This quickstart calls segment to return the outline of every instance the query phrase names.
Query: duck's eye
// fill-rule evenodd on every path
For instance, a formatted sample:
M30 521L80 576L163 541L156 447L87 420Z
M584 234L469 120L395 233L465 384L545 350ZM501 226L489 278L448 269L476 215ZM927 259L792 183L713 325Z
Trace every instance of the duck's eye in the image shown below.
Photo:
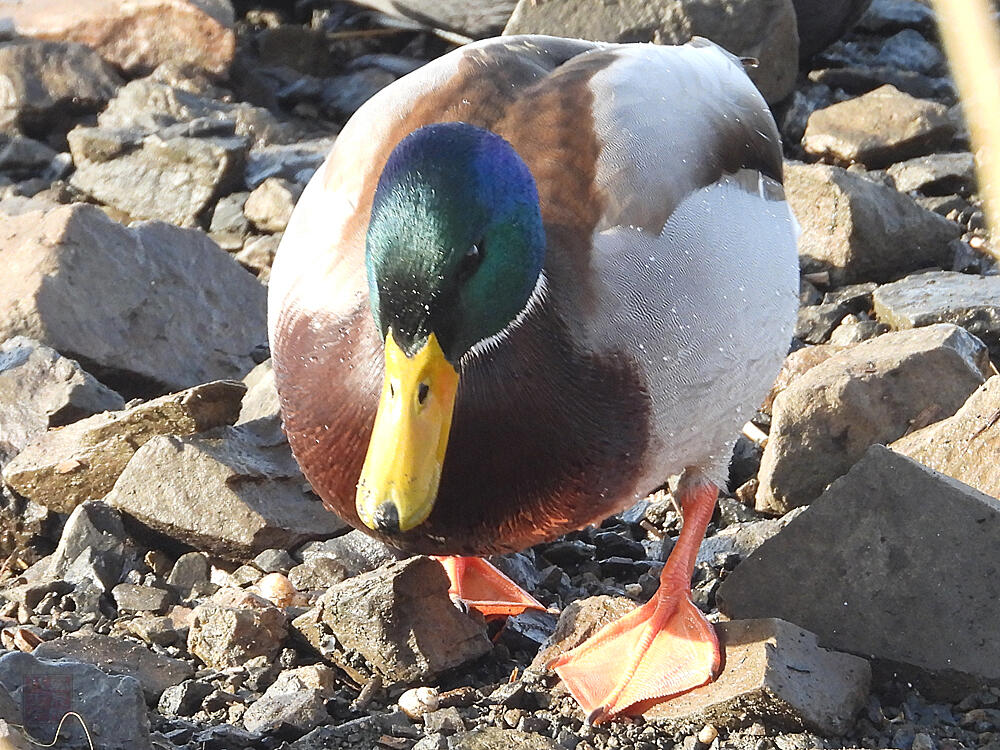
M429 386L425 383L420 383L418 389L418 403L422 405L425 401L429 393Z
M470 246L461 259L458 270L458 277L460 282L463 282L473 275L481 263L484 255L484 243L481 239L480 241Z

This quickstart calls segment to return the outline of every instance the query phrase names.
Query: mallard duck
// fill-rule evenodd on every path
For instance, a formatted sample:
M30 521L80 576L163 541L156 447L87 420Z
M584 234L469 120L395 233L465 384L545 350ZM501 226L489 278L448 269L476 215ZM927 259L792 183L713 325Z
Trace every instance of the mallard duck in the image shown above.
M302 470L327 507L358 528L401 550L434 555L476 556L518 550L600 521L640 500L672 475L682 475L676 495L685 523L653 599L552 665L595 722L708 682L720 667L715 631L690 601L690 575L739 429L766 393L787 350L795 318L798 284L795 223L783 198L780 138L768 109L736 58L704 39L682 46L618 45L540 36L511 36L475 42L445 55L385 88L358 110L301 196L278 250L269 289L269 330L275 376L286 434ZM490 589L488 569L463 556L446 565L457 593L488 589L480 598L504 600L505 579Z

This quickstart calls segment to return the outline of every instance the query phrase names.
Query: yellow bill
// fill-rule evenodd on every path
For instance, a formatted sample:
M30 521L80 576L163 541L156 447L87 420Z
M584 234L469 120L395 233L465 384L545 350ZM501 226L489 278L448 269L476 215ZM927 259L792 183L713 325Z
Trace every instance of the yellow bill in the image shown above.
M369 528L385 532L410 530L424 521L431 512L437 493L448 441L459 377L457 371L446 359L435 336L431 333L426 344L411 357L407 357L395 342L390 328L385 340L385 378L370 443L358 485L356 506L359 517Z

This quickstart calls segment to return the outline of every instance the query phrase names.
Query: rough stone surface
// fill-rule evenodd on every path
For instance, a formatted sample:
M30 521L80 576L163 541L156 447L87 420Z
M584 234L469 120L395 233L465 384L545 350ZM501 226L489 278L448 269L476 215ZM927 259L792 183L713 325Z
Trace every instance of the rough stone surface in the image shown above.
M341 520L324 509L319 499L303 490L304 481L289 452L261 447L239 428L221 428L210 435L187 437L154 437L135 454L107 496L107 501L144 525L198 549L241 560L270 548L292 548L305 541L332 536L346 528Z
M156 222L125 227L111 220L96 207L75 204L3 218L3 244L0 259L6 271L0 278L0 338L26 334L77 360L100 379L126 395L185 388L212 380L241 377L254 366L251 352L266 340L265 288L202 234Z
M222 588L208 601L195 607L188 639L188 650L210 667L223 668L239 666L251 659L262 655L272 661L278 653L287 634L285 613L259 596L239 589Z
M793 0L797 21L800 58L804 60L819 52L841 36L867 9L872 0Z
M223 425L233 424L238 415L245 386L235 381L217 381L149 401L122 411L98 414L41 435L4 467L3 479L21 495L59 512L68 512L85 500L101 498L108 493L137 450L156 435L190 435Z
M305 563L320 557L330 557L345 567L348 578L374 570L380 566L396 559L393 550L383 543L358 530L352 530L347 533L325 541L308 543L299 550Z
M110 676L90 664L46 661L24 652L9 652L0 657L0 684L19 705L43 705L46 709L26 712L24 719L25 728L34 737L49 739L54 736L60 719L66 711L75 711L83 717L91 733L99 742L102 750L151 750L148 720L141 687L136 679L128 676ZM91 746L77 722L67 721L59 738L59 750L88 750Z
M984 380L985 348L980 341L960 328L943 323L925 328L886 334L843 351L807 371L774 399L770 436L762 457L756 503L758 510L781 513L815 499L829 483L846 472L872 444L893 441L912 429L917 429L954 413Z
M216 75L225 75L235 50L233 9L228 0L134 0L124 3L113 0L3 0L0 4L0 15L12 19L18 34L44 39L79 43L94 49L103 59L132 75L148 72L163 62L176 62L198 67Z
M244 214L259 230L270 232L280 232L284 231L296 202L303 191L303 186L280 178L269 178L251 192L244 206Z
M914 98L890 85L886 85L864 95L815 111L809 118L802 144L807 153L845 164L860 162L871 168L878 168L948 146L956 131L946 107L935 102Z
M960 229L956 224L920 206L906 195L835 166L790 164L785 168L785 187L787 198L802 227L798 248L803 272L829 272L832 285L866 281L885 281L907 272L929 266L949 267L952 254L948 243L959 237Z
M73 583L88 579L102 591L109 591L118 581L121 575L125 545L125 530L120 514L99 500L80 504L72 512L67 520L58 544L50 560L48 570L53 577Z
M891 449L911 458L926 466L956 479L994 497L1000 498L1000 398L1000 376L993 376L974 393L955 415L911 433L892 443Z
M916 191L929 196L942 196L958 193L967 195L974 189L976 180L974 158L970 152L934 154L904 161L890 166L887 172L893 179L898 190L905 192Z
M247 163L245 181L248 188L254 189L269 177L278 177L305 184L315 171L324 161L334 143L334 138L321 138L288 145L275 145L251 149Z
M1000 501L880 446L872 446L860 461L779 534L764 544L725 579L717 594L721 611L734 618L781 617L816 633L821 645L916 667L939 674L938 689L957 672L972 677L963 686L1000 679L1000 641L996 640L994 624L1000 616L1000 578L993 552L1000 543Z
M878 319L896 329L908 329L943 322L959 325L985 342L994 357L1000 358L1000 277L972 275L946 271L915 274L878 288L873 295L875 313Z
M416 557L388 565L375 571L348 579L327 590L312 609L295 620L292 625L324 656L354 675L360 670L347 659L347 652L359 653L369 668L387 683L412 683L430 679L445 670L455 667L489 652L490 646L483 627L455 607L448 594L448 579L439 563L427 557ZM335 636L337 647L331 651L328 647L329 635Z
M508 20L516 4L516 0L463 0L459 2L441 2L437 0L360 0L359 4L371 7L381 12L421 24L431 24L435 27L450 30L475 38L482 38L499 34Z
M0 101L0 129L11 126L19 127L29 133L41 128L49 129L63 125L63 132L73 116L98 110L105 105L122 82L118 75L91 50L81 45L18 38L12 41L0 41L0 80L4 81L4 94Z
M164 612L168 606L175 598L172 592L162 588L128 583L120 583L112 589L112 594L119 612Z
M124 402L121 396L100 383L76 362L61 356L54 350L26 337L16 336L0 344L0 466L22 449L34 438L52 427L60 427L87 416L110 410L123 409Z
M157 219L185 226L194 225L220 195L240 186L248 147L246 138L230 136L190 137L183 132L144 135L131 130L117 130L95 127L78 127L68 134L70 150L77 168L70 180L71 185L101 203L114 207L133 219Z
M541 3L530 0L520 0L504 30L505 34L537 33L615 42L655 42L665 44L682 44L694 36L706 37L739 56L753 57L759 60L759 67L747 71L769 103L781 100L791 92L796 77L799 49L793 0L685 0L678 2L667 0L626 0L613 4L595 4L581 0L557 0Z
M151 651L137 641L127 638L92 634L72 637L64 637L42 643L35 649L34 654L41 659L81 662L95 665L110 674L127 675L137 680L148 703L155 705L164 690L191 677L194 671L190 663Z

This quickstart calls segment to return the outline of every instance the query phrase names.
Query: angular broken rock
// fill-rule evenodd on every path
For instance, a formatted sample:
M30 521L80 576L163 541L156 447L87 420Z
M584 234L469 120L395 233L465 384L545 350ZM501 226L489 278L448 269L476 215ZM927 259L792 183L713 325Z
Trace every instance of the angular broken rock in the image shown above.
M31 0L0 5L0 14L11 19L18 34L43 39L80 43L93 49L105 60L133 76L147 72L164 62L184 63L220 76L226 73L235 51L235 41L233 9L227 0L213 2L201 0L136 0L126 3L115 0Z
M158 219L179 225L192 226L220 195L241 186L248 145L247 139L229 134L205 137L190 137L184 132L143 135L142 131L110 129L97 127L77 127L68 134L69 147L76 169L70 180L72 186L99 202L115 208L134 219Z
M930 196L940 196L958 193L966 195L975 188L975 165L972 153L966 152L957 153L942 153L919 157L895 164L888 168L887 172L893 179L898 190L905 192L917 191Z
M4 272L0 277L0 339L26 334L77 360L94 375L128 397L139 394L151 395L224 378L240 378L254 366L252 351L266 340L266 289L202 233L155 222L123 227L94 206L77 204L1 217L4 230Z
M324 665L311 665L282 672L258 700L249 706L243 716L243 723L248 731L259 732L277 729L283 726L290 726L301 732L308 731L330 718L324 706L326 700L333 697L335 690L334 671Z
M948 146L955 133L955 127L944 105L910 96L887 84L864 95L815 111L809 118L802 144L807 153L845 164L860 162L871 168L879 168Z
M873 295L875 313L878 319L896 329L914 328L940 322L958 324L985 342L994 357L1000 359L1000 276L983 276L946 271L934 271L909 276L878 288Z
M906 272L930 266L949 266L953 253L948 244L961 234L958 225L920 206L911 198L895 190L835 166L789 163L785 170L785 190L789 203L802 225L798 248L803 272L828 272L833 286L863 281L885 281Z
M126 675L136 679L142 688L145 699L150 705L155 705L164 690L194 676L194 669L191 663L151 651L142 644L132 639L94 634L75 636L66 636L40 644L33 653L40 659L79 662L95 665L110 674Z
M295 204L302 192L304 186L279 178L269 178L252 191L244 206L244 214L259 230L267 232L282 232L286 227Z
M896 452L909 457L928 467L960 481L996 498L1000 498L1000 376L993 376L974 393L955 415L911 433L892 443L890 447Z
M759 59L759 65L747 71L767 101L774 104L792 92L798 65L799 42L793 0L692 0L647 2L643 0L622 0L613 5L576 0L540 3L533 0L520 0L504 30L505 34L539 33L614 42L655 42L663 44L682 44L697 35L708 38L735 54Z
M225 587L216 592L208 601L199 605L193 610L191 627L188 637L188 651L210 667L219 668L236 667L255 657L264 656L270 660L274 659L280 650L287 633L286 618L283 611L260 597L240 589Z
M484 627L456 608L448 593L449 582L440 564L428 557L415 557L394 563L335 585L322 595L313 608L293 621L292 625L323 656L359 680L366 680L366 671L379 675L386 684L409 684L431 679L439 673L481 656L491 650Z
M157 435L190 435L235 422L246 387L235 381L217 381L149 401L122 411L98 414L41 435L4 467L3 478L18 494L58 512L68 512L82 502L102 497L109 492L129 461L140 447Z
M234 559L245 559L269 548L290 549L306 541L333 536L343 531L345 523L324 508L320 500L303 489L305 481L287 449L262 447L242 428L221 428L207 435L187 437L156 436L137 451L107 496L106 501L143 525L190 546Z
M74 116L99 110L113 95L122 82L118 75L91 50L82 45L19 38L11 41L0 41L0 81L4 82L3 95L0 99L0 130L12 125L19 128L67 129ZM0 13L7 15L9 2L0 7Z
M807 371L777 396L773 405L770 435L761 460L756 506L759 511L783 513L791 508L811 502L832 481L849 470L871 444L890 442L907 433L953 414L983 381L988 368L984 344L961 328L948 324L937 324L925 328L889 333L845 350Z
M102 591L108 591L121 579L125 541L125 529L119 512L100 501L82 502L73 509L64 527L58 544L49 561L48 574L54 579L61 579L73 584L84 580L90 580Z
M44 708L44 710L24 710L24 728L34 737L49 740L54 737L63 714L69 711L77 712L84 720L92 736L99 739L101 750L151 750L148 718L141 688L137 680L128 676L110 676L93 665L72 661L46 661L24 652L14 651L0 656L0 684L19 706ZM86 750L93 747L78 721L66 721L57 739L60 750Z
M123 409L124 403L122 397L99 382L76 362L63 357L53 349L26 337L16 336L0 344L0 466L22 449L34 438L52 427L62 426L87 416L110 410Z
M972 689L972 685L1000 679L1000 640L996 639L995 624L1000 618L1000 578L996 574L995 550L1000 543L1000 501L923 466L884 447L873 445L859 462L783 530L742 563L724 580L717 594L721 611L734 618L781 617L816 633L821 645L918 668L935 675L937 689Z

